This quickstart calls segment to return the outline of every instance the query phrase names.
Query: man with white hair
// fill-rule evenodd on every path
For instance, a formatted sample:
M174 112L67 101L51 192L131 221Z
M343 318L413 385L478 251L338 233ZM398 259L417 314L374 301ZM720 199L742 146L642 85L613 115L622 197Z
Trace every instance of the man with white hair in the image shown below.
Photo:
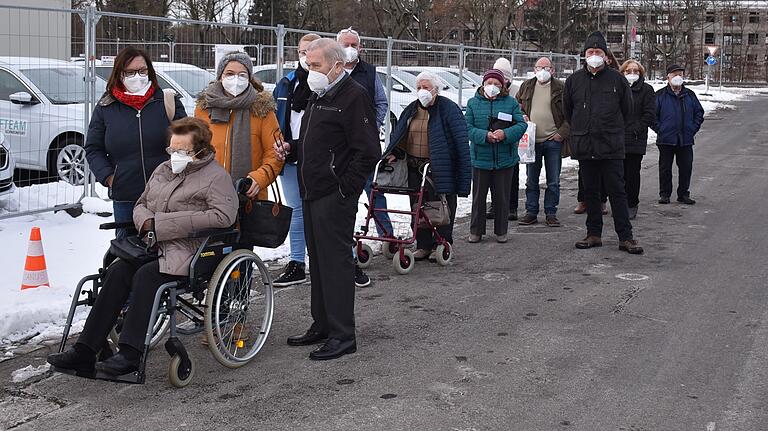
M336 39L343 49L345 54L345 69L353 79L365 88L376 112L376 124L380 129L384 124L388 111L388 103L385 90L374 66L364 61L361 57L363 50L362 42L359 33L351 27L338 31ZM392 234L393 230L389 215L385 212L375 213L376 219L380 222L386 233L376 224L377 230L380 236ZM370 279L359 267L356 272L355 282L357 287L365 287L371 284ZM387 202L384 194L378 193L375 199L374 208L381 209L387 209ZM366 194L370 199L373 173L372 172L364 188Z
M554 69L551 61L547 56L537 59L534 69L535 76L522 84L516 97L525 115L536 125L535 148L535 162L527 165L526 198L526 213L519 221L519 225L529 225L537 223L537 217L539 210L539 178L543 163L546 170L546 187L544 198L545 224L550 227L559 227L560 223L557 216L560 194L561 157L565 140L568 136L570 128L563 112L563 99L564 83L553 77Z
M512 182L509 203L510 206L509 211L508 220L513 221L518 219L519 185L519 164L516 164L513 169L512 178ZM502 72L505 78L505 85L510 92L510 95L514 95L512 84L513 73L511 64L509 60L503 57L499 57L494 63L493 68ZM494 212L493 204L492 202L487 206L486 219L493 219L495 215ZM493 180L490 184L491 194L493 194Z
M309 354L312 361L333 359L356 351L354 308L355 284L355 266L351 252L358 199L369 175L373 171L381 153L373 106L366 100L366 90L344 72L344 51L336 41L325 38L309 43L306 52L306 62L309 69L307 84L314 93L309 99L301 124L300 139L295 143L296 149L285 143L275 144L275 149L281 159L290 151L297 153L300 190L303 203L305 234L310 263L312 325L304 334L289 337L287 343L292 346L312 345L321 342L325 344Z

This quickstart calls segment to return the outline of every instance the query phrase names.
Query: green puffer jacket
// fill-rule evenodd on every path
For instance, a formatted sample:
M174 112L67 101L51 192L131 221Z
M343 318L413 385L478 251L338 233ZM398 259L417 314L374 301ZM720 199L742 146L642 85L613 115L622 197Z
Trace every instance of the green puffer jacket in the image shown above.
M518 142L527 129L527 125L523 118L523 114L517 101L511 96L497 96L495 100L490 100L485 97L481 87L476 95L469 100L465 114L469 133L471 152L472 166L477 169L492 170L506 169L513 166L519 162L519 158L517 148ZM499 113L511 114L514 125L504 128L505 138L503 142L491 144L486 140L490 118L498 118Z

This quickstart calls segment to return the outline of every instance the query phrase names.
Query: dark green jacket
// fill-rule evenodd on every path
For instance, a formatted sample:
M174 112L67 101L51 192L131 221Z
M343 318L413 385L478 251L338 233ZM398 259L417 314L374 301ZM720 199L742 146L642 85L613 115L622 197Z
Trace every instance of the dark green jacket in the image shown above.
M493 100L489 100L483 95L481 86L476 95L468 101L465 115L467 123L470 141L470 151L473 167L478 169L491 170L505 169L513 166L519 162L519 158L517 148L518 142L527 129L520 106L512 96L498 96ZM491 118L498 118L498 113L504 113L512 116L512 125L503 129L506 137L502 142L491 144L486 139Z

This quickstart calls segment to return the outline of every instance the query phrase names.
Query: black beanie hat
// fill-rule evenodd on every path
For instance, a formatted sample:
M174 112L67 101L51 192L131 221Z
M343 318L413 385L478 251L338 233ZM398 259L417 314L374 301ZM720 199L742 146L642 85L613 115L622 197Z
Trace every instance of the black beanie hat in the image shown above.
M584 49L583 51L586 52L587 49L593 48L597 48L602 49L606 54L608 51L607 45L604 37L602 33L597 30L589 35L585 42Z

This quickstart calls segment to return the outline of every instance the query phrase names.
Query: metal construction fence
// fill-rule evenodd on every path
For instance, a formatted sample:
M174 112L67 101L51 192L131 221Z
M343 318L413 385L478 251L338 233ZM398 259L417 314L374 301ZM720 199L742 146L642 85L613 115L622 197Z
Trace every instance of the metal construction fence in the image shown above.
M92 7L75 10L63 10L17 6L0 6L0 160L0 219L54 210L67 210L73 214L79 212L83 198L93 196L107 199L107 190L95 182L88 169L83 146L92 110L105 90L114 58L123 47L134 46L146 50L152 58L161 87L173 89L180 95L188 115L192 115L198 94L213 80L217 54L231 50L243 50L253 58L255 75L270 92L278 80L297 67L299 38L311 31L265 26L230 24L101 12ZM386 91L389 104L389 119L382 128L382 146L388 141L389 131L405 107L416 99L416 75L423 70L433 70L444 82L440 93L464 107L481 84L481 76L500 56L510 60L516 82L531 76L534 63L540 56L550 56L558 78L564 78L580 65L578 55L491 49L481 47L367 37L362 36L361 58L375 66ZM322 36L335 37L335 33L317 33Z

